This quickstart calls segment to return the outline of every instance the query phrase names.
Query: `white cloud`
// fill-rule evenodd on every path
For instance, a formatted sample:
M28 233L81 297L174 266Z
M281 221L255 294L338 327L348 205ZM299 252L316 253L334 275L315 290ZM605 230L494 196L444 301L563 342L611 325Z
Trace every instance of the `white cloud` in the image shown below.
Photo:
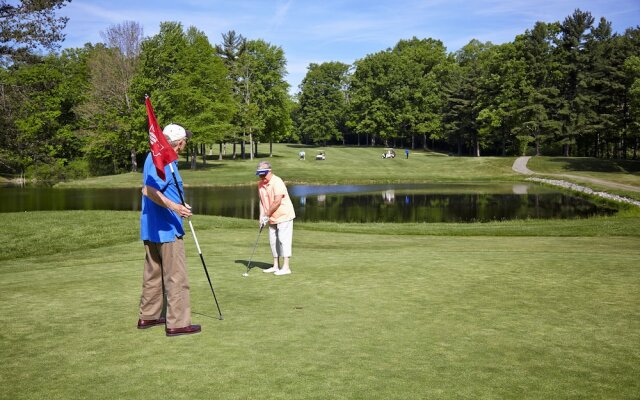
M294 1L293 0L289 0L283 3L279 3L276 9L276 11L271 24L272 27L277 27L282 25L285 21L289 10Z

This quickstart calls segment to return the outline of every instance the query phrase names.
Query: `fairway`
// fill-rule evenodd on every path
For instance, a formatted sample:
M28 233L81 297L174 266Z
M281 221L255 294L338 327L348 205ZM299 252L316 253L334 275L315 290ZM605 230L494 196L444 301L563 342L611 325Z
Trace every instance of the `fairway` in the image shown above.
M77 249L78 238L62 251L46 251L47 243L67 240L61 235L42 233L35 245L46 248L36 256L0 260L0 320L3 324L0 373L1 399L100 399L165 397L178 398L263 399L588 398L635 398L640 390L640 314L639 236L520 236L404 234L399 224L376 224L375 234L339 232L340 223L315 230L313 225L298 224L294 238L293 275L279 278L252 268L249 277L242 278L256 235L254 222L198 216L194 222L225 319L216 320L217 312L192 239L186 241L191 284L194 322L203 325L203 333L188 337L166 338L161 327L140 331L135 328L144 252L137 238L137 213L86 212L81 217L110 227L103 239L92 241L86 224L79 229L90 245ZM64 213L37 213L40 224L59 225L71 232L75 221L64 223ZM263 234L254 258L254 265L266 265L272 260ZM11 214L11 224L29 224L31 215Z
M442 1L274 2L3 0L0 4L0 320L0 400L127 400L131 399L238 400L640 400L640 24L640 1Z

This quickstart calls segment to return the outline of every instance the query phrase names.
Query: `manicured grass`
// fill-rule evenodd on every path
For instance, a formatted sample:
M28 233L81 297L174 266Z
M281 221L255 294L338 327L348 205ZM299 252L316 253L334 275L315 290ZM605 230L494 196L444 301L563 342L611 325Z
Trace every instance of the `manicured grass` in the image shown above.
M0 257L0 261L75 252L81 244L83 249L101 248L136 241L139 237L139 212L87 211L43 211L19 213L0 213L0 220L4 228L0 233L0 240L4 245ZM640 237L640 210L635 206L612 217L595 217L587 219L557 220L518 220L481 223L398 223L356 224L325 222L296 223L296 228L309 231L380 235L409 236L483 236L498 237L513 236L564 237ZM256 221L222 217L198 215L193 218L197 230L223 229L231 231L237 229L255 229Z
M0 399L97 399L162 397L184 399L317 399L534 398L540 399L635 398L640 391L640 291L640 237L638 216L566 221L528 221L482 224L297 224L294 239L293 275L278 278L254 268L246 279L242 275L257 233L255 222L197 215L193 221L225 318L220 322L192 239L186 236L194 322L204 325L202 334L188 337L166 338L161 327L140 331L135 328L144 252L138 238L138 212L43 212L0 214L3 230L2 242L11 244L0 264L0 312L1 334ZM253 264L266 267L270 260L266 236L262 236Z
M316 161L314 157L318 148L296 145L274 144L274 157L268 157L268 145L260 145L260 158L252 160L217 160L217 155L203 166L200 159L196 171L191 171L185 161L180 161L180 171L186 184L192 186L208 186L250 184L256 182L255 169L259 160L267 160L272 163L275 172L291 183L342 184L353 183L449 182L474 181L519 180L523 177L510 170L515 158L509 157L450 157L438 153L421 151L412 151L408 160L399 151L396 159L381 159L383 149L379 147L326 147L327 159L323 161ZM61 183L58 187L133 187L141 185L141 175L137 173L129 173L115 176L98 177L80 181ZM304 161L298 159L298 153L302 148L308 156Z
M204 325L202 334L168 339L160 327L140 331L135 328L144 254L136 212L80 211L0 214L2 250L0 254L0 358L0 399L118 399L160 397L184 399L379 399L524 398L539 399L636 398L640 390L640 266L640 208L628 206L615 216L573 220L532 220L466 224L375 224L295 223L293 274L279 278L252 268L249 278L242 277L257 234L256 221L196 215L193 221L225 319L216 320L217 312L190 233L186 241L191 285L193 321ZM314 161L315 148L305 147L307 161L298 161L299 146L274 145L273 169L290 183L344 183L505 181L525 179L511 170L513 158L450 157L430 152L413 151L408 159L382 160L382 148L328 147L326 161ZM534 157L528 167L544 174L573 174L637 186L638 170L636 162L613 164L591 159L578 161ZM212 160L194 172L181 163L181 172L187 185L232 185L254 183L257 160ZM139 172L63 184L59 187L139 187ZM264 233L252 264L264 268L272 260Z

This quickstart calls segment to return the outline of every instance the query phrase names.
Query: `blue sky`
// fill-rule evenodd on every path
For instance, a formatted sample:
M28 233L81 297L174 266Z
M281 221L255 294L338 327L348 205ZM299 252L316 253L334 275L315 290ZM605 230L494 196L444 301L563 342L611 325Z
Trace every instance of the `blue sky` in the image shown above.
M185 27L194 26L205 33L212 44L222 43L221 34L233 30L249 39L262 39L283 49L287 60L288 79L292 93L296 93L309 64L336 61L349 64L370 54L392 47L401 39L430 38L441 40L450 52L456 51L474 38L499 44L511 41L518 35L533 27L536 21L550 22L563 20L577 8L591 12L597 22L602 16L611 22L615 32L621 33L627 28L640 25L640 0L397 0L280 0L270 1L248 0L188 0L184 1L150 0L74 0L59 12L71 18L65 30L67 37L62 47L82 47L86 42L96 43L101 41L100 32L111 26L128 20L140 23L143 27L145 36L157 35L161 21L178 21Z

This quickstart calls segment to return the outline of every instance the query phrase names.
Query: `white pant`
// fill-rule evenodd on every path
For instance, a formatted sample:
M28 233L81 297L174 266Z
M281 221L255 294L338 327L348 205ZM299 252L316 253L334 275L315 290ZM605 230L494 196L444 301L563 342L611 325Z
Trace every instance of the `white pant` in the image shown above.
M293 222L293 220L286 221L276 224L269 224L269 235L270 245L273 257L291 257L292 253Z

